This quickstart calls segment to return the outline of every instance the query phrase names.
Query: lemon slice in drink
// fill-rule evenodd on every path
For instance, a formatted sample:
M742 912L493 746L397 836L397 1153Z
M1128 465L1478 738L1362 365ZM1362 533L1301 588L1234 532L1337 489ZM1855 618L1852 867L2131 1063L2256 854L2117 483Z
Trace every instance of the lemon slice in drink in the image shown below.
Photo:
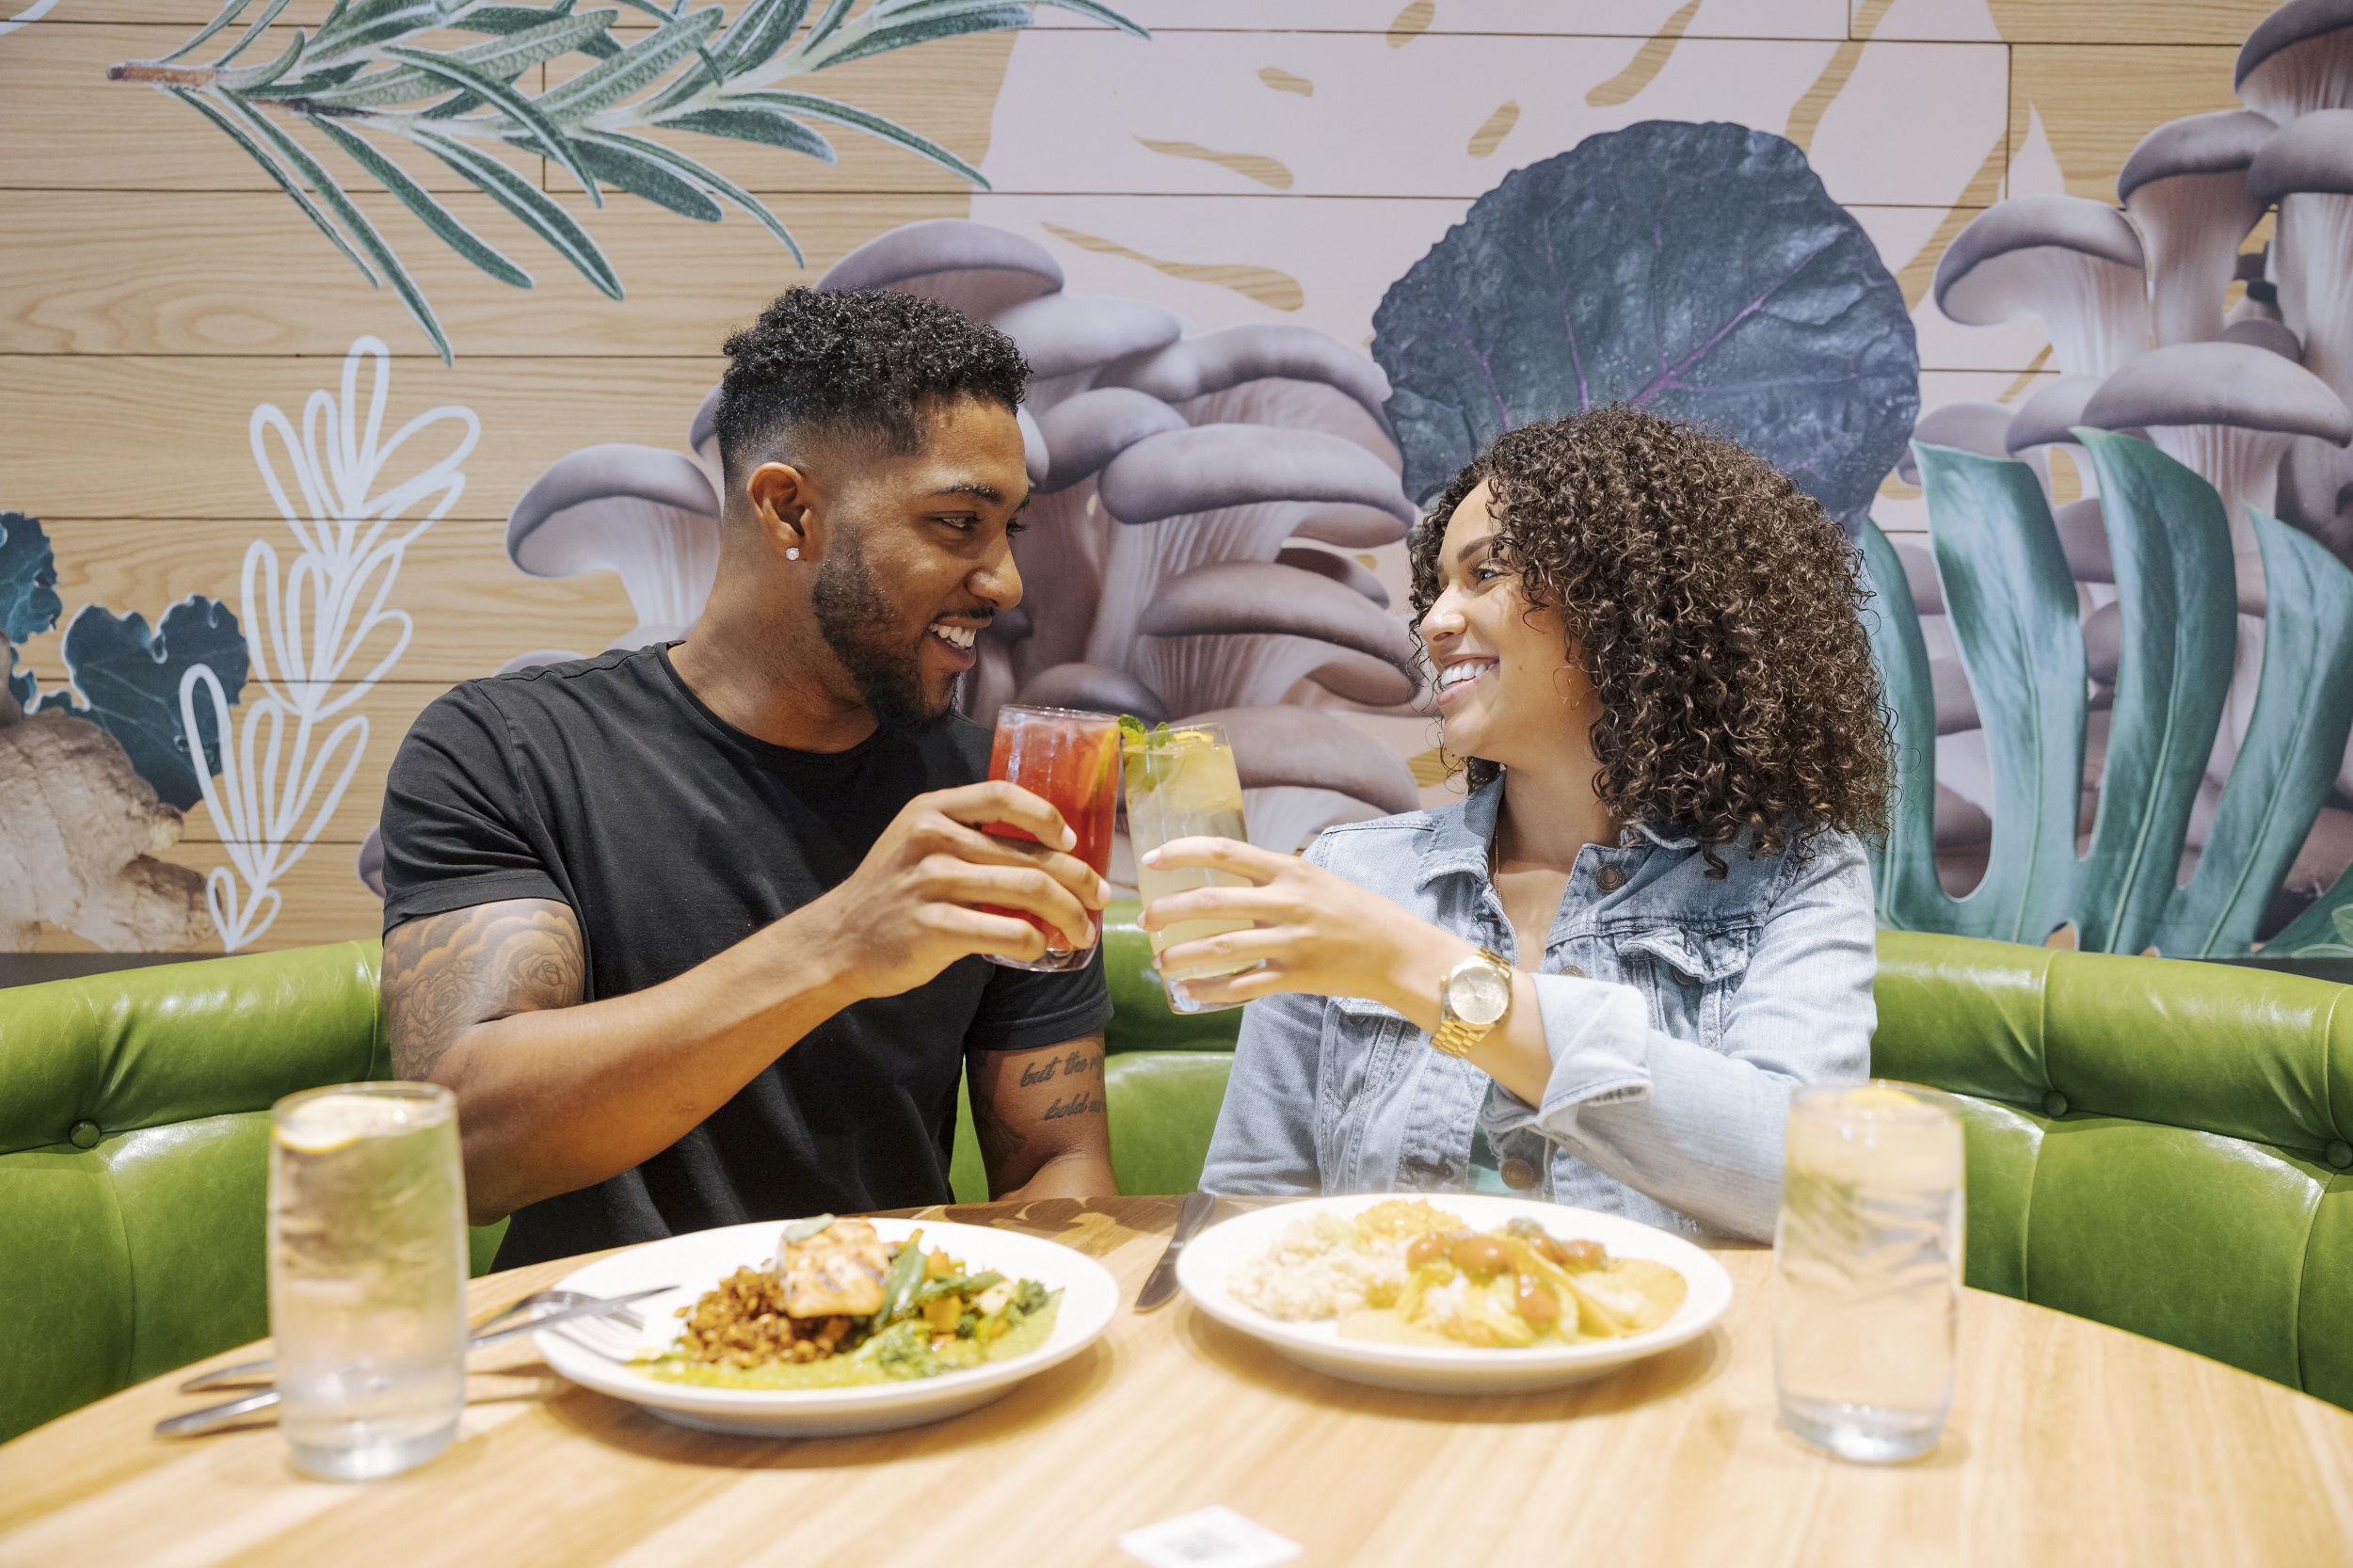
M342 1149L365 1137L396 1133L423 1124L431 1106L397 1099L353 1094L324 1095L295 1109L275 1128L275 1137L284 1147L306 1154L320 1154Z
M1923 1103L1917 1096L1887 1085L1872 1083L1863 1085L1848 1091L1842 1097L1845 1108L1860 1112L1906 1112L1921 1107Z

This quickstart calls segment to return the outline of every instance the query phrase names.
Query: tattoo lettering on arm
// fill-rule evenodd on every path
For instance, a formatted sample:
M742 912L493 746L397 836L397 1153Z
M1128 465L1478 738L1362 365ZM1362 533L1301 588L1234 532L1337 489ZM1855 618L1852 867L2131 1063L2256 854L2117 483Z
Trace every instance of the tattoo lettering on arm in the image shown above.
M410 920L394 928L385 938L382 986L394 1073L403 1080L428 1080L445 1053L472 1026L520 1013L576 1005L584 995L584 958L577 917L565 903L536 899L496 902Z
M1025 1052L975 1051L969 1063L975 1128L993 1192L1000 1196L1028 1186L1050 1166L1057 1170L1051 1189L1112 1193L1108 1127L1103 1092L1104 1054L1100 1037L1087 1037Z

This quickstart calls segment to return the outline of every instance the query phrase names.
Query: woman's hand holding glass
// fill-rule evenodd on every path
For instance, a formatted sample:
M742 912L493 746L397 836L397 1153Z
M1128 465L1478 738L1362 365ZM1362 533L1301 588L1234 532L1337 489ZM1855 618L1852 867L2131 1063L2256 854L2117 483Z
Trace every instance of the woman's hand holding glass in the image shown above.
M1148 932L1193 920L1249 920L1253 926L1169 946L1155 960L1161 971L1255 963L1260 967L1228 976L1187 981L1188 991L1208 1007L1248 1001L1283 993L1367 998L1389 1007L1433 1034L1443 1022L1439 990L1448 972L1479 951L1473 943L1407 912L1392 901L1304 860L1226 839L1191 838L1173 840L1144 858L1156 870L1210 869L1241 878L1247 886L1207 886L1163 896L1146 906L1140 923ZM1526 1101L1540 1102L1552 1065L1531 978L1523 972L1516 979L1513 1010L1472 1050L1467 1059Z
M1156 870L1209 869L1241 878L1248 886L1213 885L1165 895L1146 905L1141 924L1151 932L1195 920L1245 920L1252 926L1169 946L1155 962L1163 972L1223 964L1258 964L1241 973L1187 982L1193 994L1209 1006L1225 1005L1283 993L1365 997L1392 1007L1426 1029L1438 1024L1438 985L1450 968L1478 950L1470 942L1414 917L1392 902L1305 860L1223 838L1187 838L1170 841L1144 858Z

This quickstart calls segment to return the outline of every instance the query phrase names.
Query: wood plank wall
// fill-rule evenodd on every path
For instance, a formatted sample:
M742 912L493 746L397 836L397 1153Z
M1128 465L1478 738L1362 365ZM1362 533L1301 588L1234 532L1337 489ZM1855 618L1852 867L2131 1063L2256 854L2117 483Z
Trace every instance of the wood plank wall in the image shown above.
M560 173L534 172L604 244L629 292L609 301L437 163L412 171L536 275L528 293L485 280L381 197L366 202L436 304L459 357L444 369L388 290L371 292L249 160L178 102L104 79L110 63L168 54L213 11L211 0L67 0L0 45L0 505L41 517L55 545L67 616L87 600L154 617L190 592L235 600L248 542L282 534L245 437L256 404L297 411L361 333L392 344L394 420L446 403L472 408L484 426L458 506L410 549L395 599L417 621L411 649L361 706L373 728L365 762L326 834L280 885L286 906L261 947L373 935L379 909L352 871L399 733L435 695L532 648L600 648L634 622L616 578L537 581L506 565L502 525L516 496L559 456L599 440L683 448L687 420L717 375L717 343L770 296L898 223L967 214L1032 234L1064 259L1075 287L1156 297L1199 321L1300 319L1361 343L1381 289L1505 171L1636 119L1733 119L1801 139L1918 305L1926 406L1960 397L2020 398L2044 368L2040 328L1956 329L1924 297L1936 256L1967 218L2009 187L2112 198L2116 170L2143 132L2172 117L2230 105L2234 50L2269 6L2234 0L1136 0L1127 8L1156 30L1148 45L1053 12L1033 31L936 42L826 72L821 89L908 124L991 173L988 195L873 139L840 134L838 163L699 140L696 152L769 200L808 248L807 270L741 215L703 227L624 197L597 211ZM1334 115L1291 149L1222 141L1220 93L1273 93ZM222 852L200 808L170 857L208 869ZM65 681L55 632L21 650L46 688ZM1912 493L1891 480L1882 521L1897 531L1925 526ZM1424 234L1400 261L1384 253L1401 231ZM316 22L305 0L274 31ZM44 947L88 946L53 931ZM1445 155L1412 152L1408 132Z

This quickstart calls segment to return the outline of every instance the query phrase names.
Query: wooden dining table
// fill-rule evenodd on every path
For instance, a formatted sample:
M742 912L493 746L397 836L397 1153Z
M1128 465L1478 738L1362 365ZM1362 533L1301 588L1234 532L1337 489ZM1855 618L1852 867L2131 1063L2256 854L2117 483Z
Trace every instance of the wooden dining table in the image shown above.
M458 1438L440 1458L400 1477L361 1484L304 1479L267 1422L196 1439L157 1439L153 1422L220 1397L175 1392L192 1372L266 1352L252 1345L134 1386L0 1447L0 1564L197 1568L227 1563L344 1568L419 1564L991 1568L1131 1562L1115 1543L1124 1531L1220 1504L1301 1545L1303 1563L1446 1568L1455 1564L2338 1564L2353 1562L2353 1414L2216 1362L2078 1318L1975 1290L1964 1293L1953 1417L1929 1457L1895 1467L1845 1464L1805 1445L1776 1424L1771 1361L1769 1251L1729 1244L1715 1249L1737 1288L1727 1318L1702 1339L1580 1386L1513 1397L1424 1396L1358 1385L1307 1371L1179 1301L1150 1315L1123 1308L1095 1346L977 1411L927 1427L850 1438L778 1440L705 1434L554 1377L522 1339L478 1353ZM920 1214L1046 1235L1100 1260L1130 1302L1174 1227L1175 1198L952 1207ZM485 1313L568 1273L580 1258L477 1279L470 1304Z

